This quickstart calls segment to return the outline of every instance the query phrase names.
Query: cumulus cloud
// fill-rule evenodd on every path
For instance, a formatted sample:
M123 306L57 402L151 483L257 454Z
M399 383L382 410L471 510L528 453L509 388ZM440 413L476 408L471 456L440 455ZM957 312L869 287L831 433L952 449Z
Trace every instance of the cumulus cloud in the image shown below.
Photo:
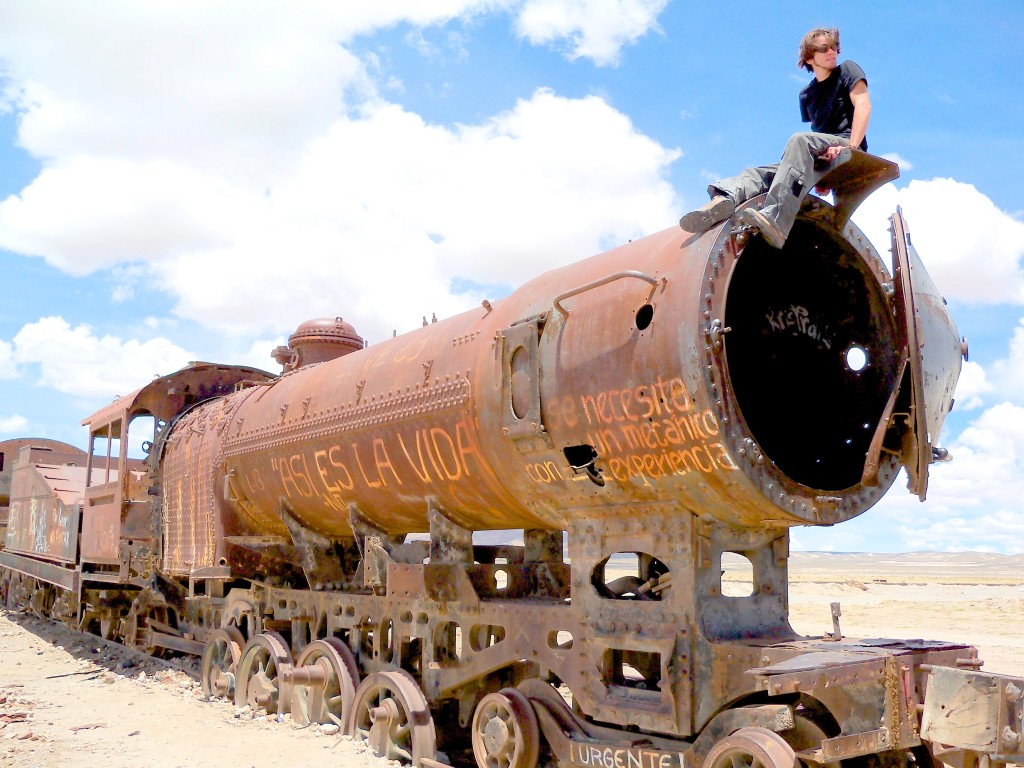
M649 31L657 28L656 18L667 4L667 0L525 0L516 22L517 33L532 43L543 44L566 41L568 48L567 54L571 59L587 57L599 65L617 64L622 45L635 41Z
M126 394L136 389L154 376L178 369L189 362L190 354L165 339L157 338L142 342L133 339L124 341L111 335L98 336L86 325L72 327L61 317L45 317L23 327L13 338L13 357L20 366L38 372L36 383L67 394L88 397L112 397Z
M115 0L100 6L69 5L55 0L45 0L27 5L6 4L0 15L0 54L6 62L7 99L20 113L19 143L34 156L57 159L79 154L128 158L143 162L159 156L205 167L223 175L264 181L289 165L298 149L338 113L341 95L348 89L368 88L360 61L337 42L351 27L344 15L306 2L309 12L268 2L226 0L198 7L191 4L140 4Z
M901 171L908 171L913 169L912 163L908 160L896 153L886 153L881 155L883 158L895 163L899 166Z
M853 218L882 254L889 250L888 218L899 204L903 209L912 241L940 292L948 299L972 303L1024 303L1024 275L1020 263L1024 250L1024 223L998 208L992 201L973 186L950 179L937 178L929 181L913 181L901 188L888 184L868 198L855 214Z
M284 330L309 315L352 315L362 333L376 338L413 327L423 314L451 315L483 297L452 294L454 277L482 284L516 284L538 273L654 230L675 219L674 192L664 174L678 154L639 133L626 117L599 98L566 99L542 89L509 110L479 124L448 127L431 125L396 105L377 100L355 118L341 117L305 149L289 175L267 189L246 186L177 165L90 158L45 170L23 193L0 204L0 246L40 255L73 275L135 261L149 264L156 284L177 298L177 313L232 333ZM131 297L130 286L117 295Z
M281 369L280 365L274 360L271 353L279 346L287 345L288 334L283 334L278 338L260 338L253 341L246 349L240 350L238 354L231 356L232 363L245 365L273 373L279 373Z
M995 387L989 380L984 368L977 363L968 361L963 363L959 378L954 395L957 410L972 410L980 407L984 404L983 396L995 391ZM1020 373L1024 378L1024 366Z
M27 431L29 424L28 420L22 416L17 414L7 417L0 416L0 434L23 434Z
M55 14L50 0L0 14L0 56L6 64L8 104L19 112L19 143L44 162L42 172L20 193L0 202L0 248L40 257L71 275L114 270L113 300L130 303L141 279L173 296L176 314L232 334L285 332L307 316L345 314L371 339L414 327L423 314L451 315L484 297L453 292L452 285L513 285L540 272L667 225L678 213L666 169L679 153L637 132L627 117L596 97L567 99L543 89L495 116L462 126L437 126L381 97L365 64L344 47L356 35L403 22L419 27L501 11L525 20L550 11L561 21L542 36L545 43L570 35L582 55L613 56L617 48L651 27L664 1L450 0L427 4L407 0L362 4L305 4L306 10L226 0L205 8L201 25L189 5L153 6L119 3Z
M1024 318L1022 318L1014 330L1010 340L1008 352L1006 357L995 362L991 367L991 378L1000 393L1005 397L1020 402L1024 396Z
M931 465L927 503L923 505L914 497L894 487L878 506L868 514L877 531L884 529L887 536L894 536L906 550L967 550L1011 552L1022 551L1024 515L1020 500L1024 498L1024 407L1009 403L1000 403L984 411L947 446L954 459L950 463Z
M182 252L219 245L232 239L233 233L260 209L251 199L256 195L228 185L224 181L167 161L135 162L119 158L75 156L66 162L46 168L20 193L0 202L0 247L20 253L42 255L50 264L72 275L82 275L124 263L157 261Z

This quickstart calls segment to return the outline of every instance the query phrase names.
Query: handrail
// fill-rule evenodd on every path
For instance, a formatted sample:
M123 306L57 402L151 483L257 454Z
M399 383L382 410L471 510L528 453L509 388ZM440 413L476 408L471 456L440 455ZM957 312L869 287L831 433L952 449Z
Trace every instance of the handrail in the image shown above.
M663 287L667 282L667 277L657 278L637 270L627 270L614 273L558 295L553 301L554 308L566 317L571 313L560 304L563 300L623 278L636 278L653 285L648 302L660 283Z

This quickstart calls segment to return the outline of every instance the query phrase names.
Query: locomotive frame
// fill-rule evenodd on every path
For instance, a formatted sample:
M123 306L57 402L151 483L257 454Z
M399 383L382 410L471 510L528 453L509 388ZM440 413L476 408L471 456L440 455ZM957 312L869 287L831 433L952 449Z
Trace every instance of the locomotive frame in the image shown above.
M383 380L369 378L382 362L343 321L304 327L275 355L286 367L281 377L247 367L196 363L150 383L90 416L87 481L72 533L74 557L57 557L45 544L10 546L38 521L14 492L6 549L0 552L0 594L10 608L21 605L150 653L177 652L201 656L203 691L305 722L333 722L383 756L429 768L469 754L480 768L530 768L549 762L580 768L725 768L739 761L768 768L931 765L939 761L961 768L1024 760L1023 679L983 673L976 649L958 643L798 636L788 622L789 526L839 523L873 505L905 466L911 490L922 497L964 348L913 249L889 272L847 219L862 197L895 174L893 164L847 149L823 181L836 191L836 206L809 197L788 248L823 253L821 275L857 285L829 295L845 322L874 334L871 371L843 370L849 390L871 406L850 405L853 421L867 421L853 451L792 439L769 410L798 400L759 381L765 338L744 330L753 314L766 309L773 354L791 363L801 349L830 360L855 345L840 327L813 325L755 301L771 255L759 241L725 223L700 238L667 232L535 282L505 316L497 304L392 342ZM678 332L683 374L628 379L628 386L587 388L654 335L680 278L651 253L692 259L680 266L694 333ZM599 341L619 335L634 345L579 372L550 349L584 349L589 333ZM722 587L722 557L730 552L746 558L753 569L750 595L729 595ZM129 460L129 426L142 415L153 423L145 464ZM554 380L592 427L555 422ZM849 419L830 415L837 401L818 398L822 435L845 438ZM340 376L351 395L343 406L323 406L316 398ZM521 543L483 543L480 530L510 528ZM894 254L910 245L899 214L892 219ZM809 294L808 261L784 278ZM625 329L609 321L616 300L630 308ZM484 360L497 374L489 380L466 362ZM396 444L409 462L403 484ZM414 387L401 379L410 371L423 374ZM473 421L443 421L455 410Z

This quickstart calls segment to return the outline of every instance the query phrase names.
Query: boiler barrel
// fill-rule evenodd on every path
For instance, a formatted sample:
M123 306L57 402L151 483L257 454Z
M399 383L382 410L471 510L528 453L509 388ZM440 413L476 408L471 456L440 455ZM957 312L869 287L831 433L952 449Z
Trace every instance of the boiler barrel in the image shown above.
M837 232L825 218L800 218L783 252L730 233L727 225L700 238L675 228L641 239L576 264L548 272L499 301L338 358L288 372L272 382L199 407L207 412L186 417L209 422L192 446L193 455L211 457L209 486L239 527L282 534L281 513L328 537L350 537L349 517L353 509L387 533L427 531L429 505L439 506L454 522L471 529L566 528L574 522L668 509L752 527L837 523L863 512L879 499L895 478L900 460L889 451L880 453L878 473L865 473L865 461L879 425L884 433L906 363L906 335L891 304L891 276L853 226ZM167 455L186 447L170 440Z

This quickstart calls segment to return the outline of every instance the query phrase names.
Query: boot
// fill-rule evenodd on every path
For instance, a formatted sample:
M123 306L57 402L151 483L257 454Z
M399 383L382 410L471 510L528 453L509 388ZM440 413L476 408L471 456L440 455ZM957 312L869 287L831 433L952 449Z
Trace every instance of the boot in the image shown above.
M732 216L735 211L735 205L729 197L722 195L716 195L705 206L684 215L679 222L682 229L689 232L699 234L706 232L714 226Z
M741 211L737 218L737 224L749 226L759 231L766 242L774 248L780 249L785 245L786 237L776 224L755 208L749 207Z

